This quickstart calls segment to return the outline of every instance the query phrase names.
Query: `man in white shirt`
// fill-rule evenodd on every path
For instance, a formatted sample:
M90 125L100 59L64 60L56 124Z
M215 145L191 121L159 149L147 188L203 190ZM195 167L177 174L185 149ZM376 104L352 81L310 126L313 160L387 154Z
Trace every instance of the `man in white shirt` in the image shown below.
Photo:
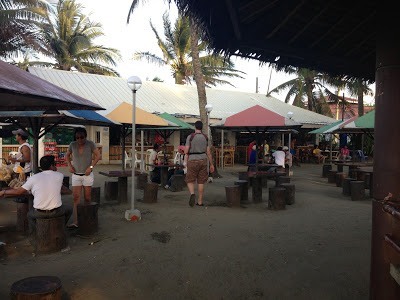
M40 160L40 164L42 171L28 178L27 182L23 186L16 189L0 190L0 197L10 197L25 194L30 191L34 197L33 204L33 208L28 212L29 228L30 234L33 234L36 230L36 218L52 218L65 215L65 223L67 223L72 213L72 207L62 204L61 196L61 192L66 193L71 193L71 191L63 185L63 181L64 175L56 170L55 161L54 156L50 155L48 156L43 156Z
M281 146L279 146L275 152L271 155L274 157L275 164L279 165L280 167L285 168L285 152L283 151Z

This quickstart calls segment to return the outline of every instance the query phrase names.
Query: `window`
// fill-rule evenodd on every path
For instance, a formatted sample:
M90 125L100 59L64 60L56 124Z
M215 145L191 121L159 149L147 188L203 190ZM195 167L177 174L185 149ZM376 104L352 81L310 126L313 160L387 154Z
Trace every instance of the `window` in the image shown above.
M96 131L95 143L99 144L100 142L101 144L101 132L100 131Z

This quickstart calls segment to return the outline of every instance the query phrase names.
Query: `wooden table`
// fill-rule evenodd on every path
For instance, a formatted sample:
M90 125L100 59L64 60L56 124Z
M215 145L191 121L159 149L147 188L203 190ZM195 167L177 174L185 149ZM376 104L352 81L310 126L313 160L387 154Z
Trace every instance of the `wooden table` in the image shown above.
M276 168L281 167L281 166L274 163L261 163L257 164L247 164L245 165L251 167L249 168L250 170L261 171L268 171L273 168Z
M121 202L127 202L128 200L128 191L127 193L128 185L127 178L132 176L132 171L130 170L124 170L126 171L120 170L116 170L118 171L100 172L98 173L100 174L109 177L119 178L118 179L118 200ZM135 176L136 176L140 173L137 171L135 171Z

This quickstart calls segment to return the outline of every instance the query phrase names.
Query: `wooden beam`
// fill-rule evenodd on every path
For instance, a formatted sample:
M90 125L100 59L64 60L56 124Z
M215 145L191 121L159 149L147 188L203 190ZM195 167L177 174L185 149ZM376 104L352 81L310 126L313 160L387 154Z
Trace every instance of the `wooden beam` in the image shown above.
M303 0L285 17L281 23L272 30L272 32L265 37L268 39L270 39L281 27L285 25L292 16L304 5L305 1L306 0Z
M236 11L232 3L232 0L225 0L225 1L230 18L235 36L237 40L241 40L241 34L239 26L239 22Z
M359 49L362 48L363 45L372 38L375 34L375 32L371 32L368 36L367 34L364 39L359 43L358 42L358 47L353 47L353 48L349 50L351 51L346 52L344 56L350 56L354 51Z
M280 0L275 0L273 1L269 1L271 2L267 4L269 5L265 5L262 7L257 7L257 9L252 8L255 1L253 1L249 2L242 7L240 9L241 13L245 11L245 16L241 16L243 17L241 19L243 23L247 23L247 22L255 17L259 16L262 18L264 12L276 4ZM249 7L251 11L251 13L247 13L247 11L246 11Z

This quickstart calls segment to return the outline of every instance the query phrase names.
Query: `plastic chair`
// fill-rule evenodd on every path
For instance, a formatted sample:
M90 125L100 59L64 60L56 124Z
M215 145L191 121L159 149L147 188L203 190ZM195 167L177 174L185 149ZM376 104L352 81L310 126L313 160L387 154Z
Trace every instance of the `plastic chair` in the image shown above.
M135 163L134 161L135 168L140 168L141 161L142 160L138 159L137 153L135 153Z
M132 157L129 156L126 150L125 153L125 159L124 164L126 169L127 164L129 163L129 164L132 169Z

